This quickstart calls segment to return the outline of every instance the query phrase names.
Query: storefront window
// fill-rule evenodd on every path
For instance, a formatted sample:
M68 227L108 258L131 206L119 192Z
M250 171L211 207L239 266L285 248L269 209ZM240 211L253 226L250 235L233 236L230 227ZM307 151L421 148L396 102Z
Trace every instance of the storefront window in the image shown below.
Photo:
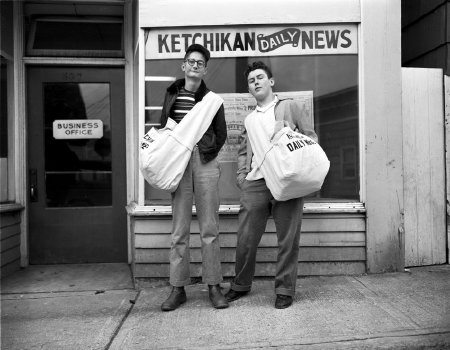
M261 60L271 67L275 81L274 92L290 93L310 92L312 96L312 105L314 126L319 138L319 142L327 154L331 163L330 170L321 190L308 197L308 201L359 201L359 157L358 54L338 54L292 55L248 57L213 58L208 62L208 73L205 79L206 85L213 91L220 94L248 93L246 81L243 74L248 64L254 61ZM180 66L183 58L179 59L147 59L145 66L145 133L153 126L159 125L161 109L166 89L175 79L184 78ZM239 204L239 191L235 184L237 166L236 159L219 156L222 171L220 185L221 204ZM145 188L145 204L150 205L170 204L170 195L163 191L156 190L146 183ZM236 142L234 133L230 131L226 146ZM230 114L225 103L225 111L228 125L230 129ZM211 51L212 58L216 55Z

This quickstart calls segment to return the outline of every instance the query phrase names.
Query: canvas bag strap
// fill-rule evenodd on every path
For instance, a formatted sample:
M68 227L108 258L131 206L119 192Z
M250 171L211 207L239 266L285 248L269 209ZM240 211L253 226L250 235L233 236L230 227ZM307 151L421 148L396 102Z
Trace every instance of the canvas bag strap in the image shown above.
M276 142L287 132L287 130L281 131L284 129L284 125L281 129L276 132L274 132L270 139L271 146L265 153L263 158L261 162L256 168L260 168L266 157L268 153L273 147ZM282 102L287 99L283 99L281 100L279 99L276 103L274 109L275 122L282 122L284 119L282 115L278 114L277 115L277 110L281 102Z
M255 143L259 145L261 145L261 142L259 138L255 137L251 138L249 134L248 135L250 144L251 143L254 156L258 153L261 148L265 148L267 146L263 145L262 146L263 147L257 147L253 145ZM256 161L256 169L260 169L269 151L273 148L274 145L271 139L269 142L270 146L262 152L264 153L261 158L261 162ZM253 121L252 122L252 127L260 130L256 134L260 135L264 132L262 127L259 122Z
M173 137L181 144L192 151L194 146L201 138L207 130L220 107L223 103L223 99L218 95L210 91L204 96L202 100L195 104L193 108L186 114L174 130L171 135Z

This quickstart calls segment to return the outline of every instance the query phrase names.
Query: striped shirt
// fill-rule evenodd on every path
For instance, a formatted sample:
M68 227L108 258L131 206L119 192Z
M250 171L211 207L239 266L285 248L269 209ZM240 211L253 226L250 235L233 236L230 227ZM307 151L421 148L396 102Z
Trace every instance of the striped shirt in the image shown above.
M195 93L187 90L183 86L180 90L172 109L172 119L178 123L182 120L185 115L192 109L195 104Z

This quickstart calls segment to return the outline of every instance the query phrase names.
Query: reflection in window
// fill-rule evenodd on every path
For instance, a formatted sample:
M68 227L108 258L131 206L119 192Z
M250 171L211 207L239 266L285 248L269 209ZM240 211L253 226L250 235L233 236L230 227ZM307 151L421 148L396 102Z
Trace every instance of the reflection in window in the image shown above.
M318 55L316 56L289 56L254 58L212 58L208 63L208 73L205 79L207 87L217 93L248 93L247 85L243 74L248 64L257 60L262 60L271 67L275 81L274 92L313 91L314 126L320 143L329 157L331 164L329 173L321 190L307 199L311 201L348 200L359 200L359 153L358 60L357 55ZM146 133L152 125L158 125L160 113L157 107L162 105L166 89L170 82L156 82L154 78L145 82L145 106L153 106L146 109L145 128ZM221 178L220 186L221 204L239 204L239 191L235 184L237 166L236 162L221 163ZM167 76L179 79L183 77L179 60L146 60L145 77ZM170 204L170 197L168 193L156 190L146 183L145 192L145 204ZM228 142L234 142L231 138ZM342 153L343 149L348 151Z
M353 180L357 175L357 167L356 154L356 150L354 146L347 146L341 148L341 178L344 180Z
M112 205L111 142L110 103L109 84L79 83L45 83L44 88L45 138L45 160L47 207L53 207L108 206ZM53 122L57 120L81 120L101 120L103 124L103 134L102 138L82 139L54 139Z
M8 84L7 77L7 60L0 56L0 177L2 185L0 187L0 203L8 201L8 187L7 183L8 175L8 117L7 88Z

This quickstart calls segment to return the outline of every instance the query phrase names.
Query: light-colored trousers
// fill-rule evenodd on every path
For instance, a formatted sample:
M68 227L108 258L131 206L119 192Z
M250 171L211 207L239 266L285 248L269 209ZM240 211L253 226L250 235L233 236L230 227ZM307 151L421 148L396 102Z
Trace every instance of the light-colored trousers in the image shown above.
M220 257L219 230L219 190L218 186L220 171L218 160L215 159L205 164L201 163L198 147L194 147L193 153L178 187L176 191L172 193L172 200L173 222L171 238L170 261L170 285L178 287L190 285L190 251L189 247L190 235L190 228L192 216L192 206L194 197L200 233L202 260L202 282L211 285L219 284L222 280Z

